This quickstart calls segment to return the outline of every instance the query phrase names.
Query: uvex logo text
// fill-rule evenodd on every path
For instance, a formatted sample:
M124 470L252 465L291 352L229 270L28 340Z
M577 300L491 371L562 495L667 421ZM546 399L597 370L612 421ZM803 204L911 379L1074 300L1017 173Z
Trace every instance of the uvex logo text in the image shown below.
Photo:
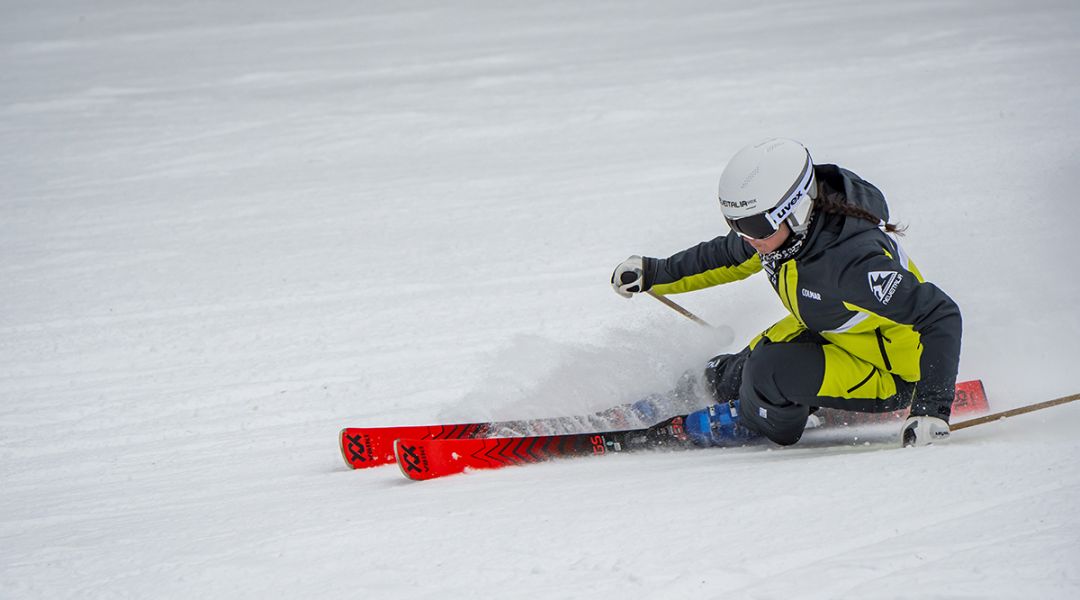
M777 227L789 216L793 209L804 194L803 190L799 190L787 201L773 211L768 215L774 227Z

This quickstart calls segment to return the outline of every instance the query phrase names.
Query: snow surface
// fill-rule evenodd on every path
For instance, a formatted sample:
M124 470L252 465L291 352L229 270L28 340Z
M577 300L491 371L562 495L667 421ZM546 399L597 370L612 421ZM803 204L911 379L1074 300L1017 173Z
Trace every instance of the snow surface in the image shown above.
M714 198L716 178L735 149L769 134L808 143L817 161L843 164L886 190L896 219L910 225L906 246L925 274L957 298L966 316L961 378L983 378L996 410L1075 393L1078 350L1075 178L1080 171L1080 5L1075 0L819 1L462 2L3 0L0 11L0 598L386 598L543 597L722 598L1080 598L1080 402L961 432L947 446L892 450L891 430L813 436L795 448L619 456L481 473L417 484L392 469L346 470L335 442L339 427L581 414L664 389L684 370L740 345L784 313L763 278L675 298L721 328L706 332L648 298L620 299L606 285L612 267L630 253L664 256L726 231Z

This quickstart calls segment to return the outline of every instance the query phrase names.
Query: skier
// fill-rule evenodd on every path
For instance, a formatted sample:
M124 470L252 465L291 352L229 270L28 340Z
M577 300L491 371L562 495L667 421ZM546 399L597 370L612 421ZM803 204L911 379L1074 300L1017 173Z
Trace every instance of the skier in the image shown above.
M737 281L764 270L789 314L751 340L741 352L717 356L707 363L703 385L717 404L689 414L684 425L693 442L703 445L732 445L761 435L778 444L791 445L801 438L809 415L819 407L866 412L888 412L911 406L901 432L904 445L923 445L947 439L961 344L961 314L955 302L935 285L926 281L896 239L903 232L889 221L889 210L882 192L852 172L831 164L814 165L808 150L795 140L772 138L743 148L730 160L719 180L719 203L731 232L663 259L633 255L615 268L611 281L616 292L625 297L648 291L665 296Z

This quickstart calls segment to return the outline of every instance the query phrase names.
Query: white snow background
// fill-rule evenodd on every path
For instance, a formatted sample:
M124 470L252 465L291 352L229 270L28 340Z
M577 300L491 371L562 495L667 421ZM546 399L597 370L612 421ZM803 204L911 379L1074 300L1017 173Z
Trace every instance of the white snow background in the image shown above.
M742 145L773 134L802 140L818 161L849 167L884 190L922 272L956 298L966 316L961 378L983 378L996 410L1078 392L1077 177L1080 173L1080 5L1075 0L819 1L516 2L3 0L0 4L0 598L580 598L1080 598L1080 402L956 433L949 445L904 450L855 440L782 449L640 454L477 473L424 483L407 482L394 467L351 472L338 456L337 431L346 426L574 415L663 390L684 370L741 345L784 313L764 277L674 298L721 328L705 331L649 298L620 299L607 284L613 266L632 253L663 257L726 231L714 194L725 161Z

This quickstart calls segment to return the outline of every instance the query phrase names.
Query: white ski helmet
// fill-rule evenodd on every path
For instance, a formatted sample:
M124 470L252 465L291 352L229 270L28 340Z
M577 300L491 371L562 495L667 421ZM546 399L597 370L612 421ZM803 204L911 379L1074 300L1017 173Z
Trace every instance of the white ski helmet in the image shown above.
M800 143L790 139L770 138L743 148L733 156L722 173L719 183L719 199L722 211L730 227L743 236L762 240L775 233L786 220L793 232L799 234L806 230L816 191L813 163L808 150Z

